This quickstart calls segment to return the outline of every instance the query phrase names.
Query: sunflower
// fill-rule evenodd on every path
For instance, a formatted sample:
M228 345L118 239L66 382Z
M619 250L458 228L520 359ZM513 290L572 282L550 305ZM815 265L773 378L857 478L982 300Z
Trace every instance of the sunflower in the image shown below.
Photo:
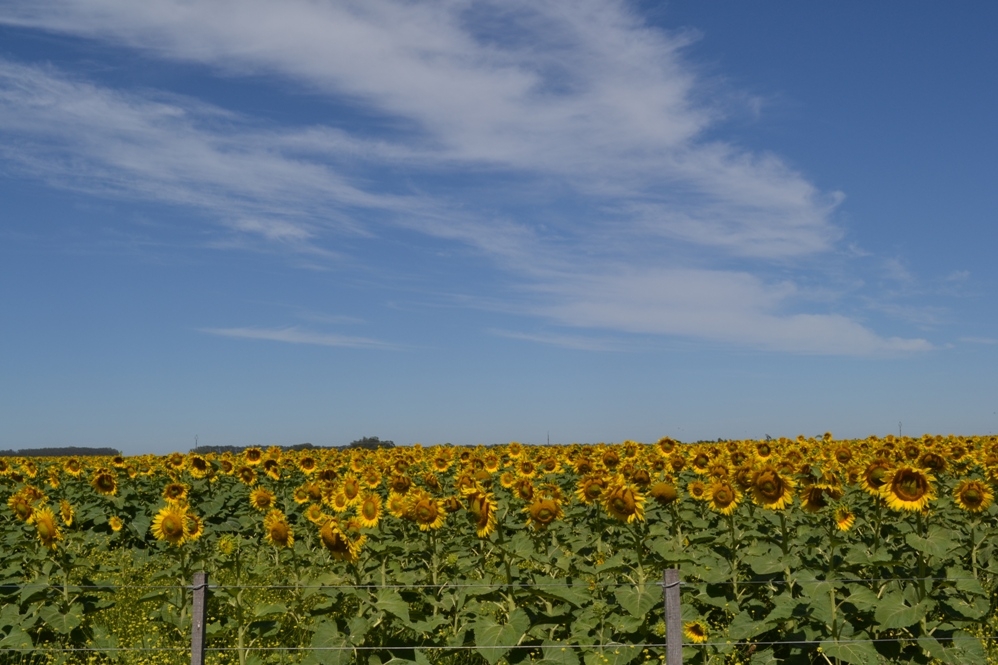
M607 488L604 494L603 506L615 519L629 523L644 519L643 506L646 498L632 485L625 482L623 478L619 477Z
M265 512L273 508L275 501L275 495L266 488L261 487L253 490L250 494L249 498L251 506L258 511Z
M520 478L532 478L536 475L537 469L533 461L526 459L522 459L517 461L516 472Z
M292 529L282 511L275 509L270 511L264 519L264 539L271 545L284 548L291 547L294 543L294 538Z
M661 481L651 486L649 494L655 501L661 505L667 505L675 502L678 498L678 493L676 488L672 483Z
M524 509L528 516L528 521L531 527L536 531L540 531L545 529L554 521L562 517L563 513L560 502L553 499L540 498Z
M18 519L27 522L30 520L34 511L31 500L20 491L10 496L7 501L8 506Z
M514 473L510 471L505 471L500 475L499 482L502 487L506 489L511 489L516 482L516 477Z
M434 471L438 473L446 473L449 469L452 463L450 457L438 455L431 460L431 466Z
M579 501L587 505L592 505L597 502L605 489L607 484L606 480L599 476L588 476L581 479L578 484L575 494Z
M11 465L4 459L0 458L0 477L2 477L10 475L12 471Z
M318 467L318 463L314 457L310 455L305 455L297 459L297 466L302 473L309 475L315 472Z
M198 516L188 512L186 515L188 534L186 539L192 542L200 538L204 533L204 528L202 520Z
M846 445L841 445L833 451L833 456L837 462L843 465L848 465L851 461L853 457L852 450Z
M217 548L220 554L224 556L231 556L237 548L238 544L237 538L229 534L226 534L219 538L217 544Z
M306 485L303 485L296 488L293 493L293 499L296 503L301 504L308 503L310 499L309 491Z
M733 513L741 499L741 495L733 485L726 480L717 480L709 487L708 492L709 504L711 509L723 515L729 515Z
M252 486L256 484L257 480L257 473L249 466L244 465L237 468L235 472L236 477L238 478L240 482L248 486Z
M60 501L60 516L64 525L68 527L73 525L75 513L73 506L65 499Z
M891 464L886 459L880 458L870 463L863 472L861 481L863 489L874 496L880 496L880 491L886 481L891 469Z
M91 485L97 493L106 496L114 496L117 492L117 484L115 476L110 470L103 468L97 471L92 478Z
M689 483L687 487L687 490L691 498L695 500L702 501L707 500L707 485L703 482L699 480L696 480Z
M484 539L495 530L497 524L496 509L496 501L491 494L481 490L476 490L464 493L467 504L468 515L475 526L477 536Z
M382 512L382 505L380 496L372 492L364 492L358 501L357 518L362 528L376 528L380 520Z
M976 513L980 512L988 508L994 500L994 493L989 485L979 480L962 480L954 491L954 495L957 505L962 509L969 512Z
M63 538L61 531L58 526L54 513L49 507L42 507L34 511L29 521L35 525L37 535L44 546L54 550L57 546L57 541Z
M352 505L358 501L361 491L361 483L357 477L350 473L349 475L345 476L341 485L341 491L348 505Z
M756 458L761 461L766 461L773 455L773 447L766 441L761 441L756 444Z
M109 518L108 523L113 532L117 532L121 531L124 525L122 519L118 516L113 516Z
M189 488L185 484L173 482L166 485L163 491L163 497L168 504L175 505L184 505L187 501Z
M683 624L683 634L688 640L696 644L705 643L708 637L707 625L701 620L690 621Z
M920 469L910 466L901 466L892 473L881 488L881 495L887 502L889 508L898 511L904 510L919 511L927 507L929 502L935 498L935 493L932 484L932 475Z
M74 477L79 477L83 471L83 466L77 458L69 458L63 465L63 470L68 474Z
M153 536L158 540L164 541L174 546L178 546L184 543L189 533L189 525L186 511L178 506L168 505L159 511L153 520L150 529Z
M835 510L834 518L836 523L836 527L841 531L847 531L852 528L856 520L855 514L845 506L841 506Z
M388 484L390 490L402 494L406 494L412 486L412 481L410 477L403 473L396 474L391 477Z
M260 464L263 459L263 453L260 448L254 447L245 449L243 455L245 463L252 466Z
M267 476L274 480L280 480L280 465L279 460L273 457L269 457L263 461L261 468Z
M523 501L532 501L533 499L535 490L533 484L529 478L520 478L514 486L513 492L517 498Z
M816 513L829 506L824 488L814 485L809 485L802 491L800 496L801 502L801 508L805 511L811 513Z
M407 515L408 509L408 503L407 496L390 491L385 506L385 510L394 517L401 519Z
M188 461L188 467L190 475L197 479L202 479L209 475L213 469L211 464L200 454L194 453L189 456Z
M219 468L220 472L224 475L230 475L234 473L236 468L233 462L229 459L224 458L219 461Z
M662 455L667 457L675 451L677 444L674 440L669 437L664 437L659 439L655 446L656 450Z
M433 497L424 495L415 498L411 503L407 512L407 516L418 524L421 531L433 530L438 529L443 526L446 514L441 502Z
M329 518L323 513L321 505L313 503L305 510L305 517L311 522L318 525L324 524Z
M775 510L782 510L792 503L794 481L783 477L772 466L766 466L759 470L755 475L752 481L751 490L753 502L763 507Z
M692 467L693 471L699 474L707 474L711 466L711 458L704 450L696 453L690 462L690 466Z
M335 519L329 519L321 528L319 533L322 543L330 552L334 559L355 562L358 558L359 552L365 540L363 536L355 540L351 540Z
M48 475L48 483L51 489L57 489L60 485L60 479L58 470L54 468L50 468Z

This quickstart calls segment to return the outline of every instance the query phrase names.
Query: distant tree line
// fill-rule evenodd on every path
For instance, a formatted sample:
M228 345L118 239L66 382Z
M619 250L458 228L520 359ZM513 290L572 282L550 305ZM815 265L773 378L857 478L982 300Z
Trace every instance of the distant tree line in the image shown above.
M355 448L371 449L396 447L392 440L382 440L376 437L366 437L356 440L345 446L316 446L309 442L288 446L276 446L283 450L290 451L321 449L332 449L341 450ZM241 453L248 448L253 446L238 446L227 445L223 446L200 446L192 451L203 453Z
M92 456L113 456L122 454L117 449L101 447L101 448L67 446L69 447L55 447L20 449L21 450L0 450L0 457L60 457L64 456L69 457Z

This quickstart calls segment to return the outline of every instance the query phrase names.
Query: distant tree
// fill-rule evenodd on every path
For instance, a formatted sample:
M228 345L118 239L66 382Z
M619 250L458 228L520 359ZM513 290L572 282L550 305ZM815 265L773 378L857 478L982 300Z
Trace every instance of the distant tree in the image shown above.
M381 440L376 436L374 437L366 437L353 441L349 444L349 448L377 449L380 448L392 448L396 446L392 440Z
M18 451L17 455L27 457L81 456L113 456L122 454L118 450L111 448L104 447L98 448L68 446L70 447L50 447L44 448L22 449Z

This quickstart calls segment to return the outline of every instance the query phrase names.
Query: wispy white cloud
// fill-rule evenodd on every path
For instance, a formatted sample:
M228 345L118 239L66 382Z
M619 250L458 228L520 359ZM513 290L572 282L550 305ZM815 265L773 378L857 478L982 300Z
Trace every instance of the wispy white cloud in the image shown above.
M206 328L199 331L212 335L243 339L274 341L295 344L300 344L324 346L388 350L400 349L398 345L370 338L347 336L305 330L293 326L278 328L240 327L222 328Z
M885 338L841 314L799 312L799 303L808 299L792 276L807 274L810 258L835 249L843 234L833 220L842 193L822 191L776 155L751 152L706 136L721 112L702 97L702 83L683 56L692 37L648 27L627 3L609 0L408 3L391 0L332 3L250 0L191 3L180 0L44 0L16 4L0 0L0 23L104 40L154 57L207 65L223 76L272 75L387 119L379 132L352 126L275 127L187 98L112 90L50 68L0 61L0 138L0 157L51 182L92 192L173 203L199 209L236 235L328 259L345 256L328 241L334 235L372 239L399 227L474 250L507 276L511 306L564 326L687 336L792 352L863 354L931 348L926 340ZM492 190L526 205L513 212L479 194ZM464 189L432 185L438 175L458 175L474 184ZM291 328L278 331L284 340L310 334ZM785 276L775 282L764 275L777 263ZM725 268L734 259L746 267Z
M499 329L489 329L489 333L501 337L561 347L567 349L589 351L621 351L628 350L629 346L617 341L574 335L546 333L528 333L520 331L514 331Z

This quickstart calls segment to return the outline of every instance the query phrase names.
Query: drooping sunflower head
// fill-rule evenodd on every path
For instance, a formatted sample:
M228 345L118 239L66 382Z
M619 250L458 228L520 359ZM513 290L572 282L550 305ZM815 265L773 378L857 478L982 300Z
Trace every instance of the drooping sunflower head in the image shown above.
M351 539L336 519L329 519L320 529L319 535L323 544L335 559L352 562L356 561L366 537L362 536L356 539Z
M266 488L258 487L250 492L249 498L250 504L253 508L261 512L266 512L273 508L275 503L276 498L274 494Z
M186 511L178 506L168 505L159 511L153 520L150 529L154 537L158 540L167 542L172 546L178 546L184 543L189 533L189 527Z
M204 524L200 517L199 517L190 512L186 513L187 533L187 541L194 541L200 538L204 533Z
M683 634L692 643L698 644L706 642L708 635L707 625L701 619L689 622L684 622L683 627Z
M823 488L816 485L809 485L804 488L800 494L801 508L805 511L811 513L815 513L819 512L828 506L828 496Z
M782 510L792 503L793 495L793 481L780 475L776 469L770 466L766 466L759 470L754 476L751 489L753 501L758 505L775 510Z
M560 502L549 498L539 498L528 506L523 511L527 513L529 525L536 531L540 531L545 529L553 522L563 516L563 513Z
M837 529L841 531L848 531L855 524L856 518L853 512L848 508L844 506L840 506L835 510L834 517Z
M187 501L189 489L187 485L180 483L175 482L165 485L162 495L167 503L177 505L185 504Z
M372 492L364 492L358 501L357 518L362 528L376 528L380 522L382 511L382 503L379 495Z
M465 494L468 514L476 530L476 535L480 538L485 538L495 530L497 523L496 511L497 507L494 497L488 492L477 490Z
M733 513L740 501L741 495L733 485L728 480L716 480L708 489L708 498L710 508L716 512L725 515L729 515Z
M959 483L954 492L954 497L957 504L963 510L974 513L981 512L989 507L994 499L994 493L989 484L983 482L978 480L964 480Z
M895 470L881 488L881 495L892 510L920 511L926 508L929 502L935 498L935 493L932 483L933 477L923 470L910 466L902 466Z
M264 537L267 542L275 547L284 548L293 546L294 542L294 538L292 529L284 513L279 510L275 509L270 511L264 519Z
M55 515L51 509L47 507L42 507L34 510L30 521L34 523L38 537L44 546L53 550L57 548L57 541L61 540L63 536L56 521Z
M644 507L645 497L632 485L624 481L622 477L618 477L606 490L604 494L603 506L610 515L621 521L629 523L644 520Z
M114 496L117 492L117 484L115 476L109 469L99 469L92 478L91 485L97 493L106 496Z
M60 514L63 524L68 527L73 525L75 511L71 503L63 498L60 503Z
M630 480L639 487L646 488L651 484L651 477L648 471L643 468L638 468L632 473Z
M678 498L678 493L677 489L672 483L661 481L651 486L649 490L649 495L658 503L662 505L667 505L675 502Z
M31 519L34 509L31 501L23 492L19 492L12 495L8 498L7 505L18 519L27 522Z

